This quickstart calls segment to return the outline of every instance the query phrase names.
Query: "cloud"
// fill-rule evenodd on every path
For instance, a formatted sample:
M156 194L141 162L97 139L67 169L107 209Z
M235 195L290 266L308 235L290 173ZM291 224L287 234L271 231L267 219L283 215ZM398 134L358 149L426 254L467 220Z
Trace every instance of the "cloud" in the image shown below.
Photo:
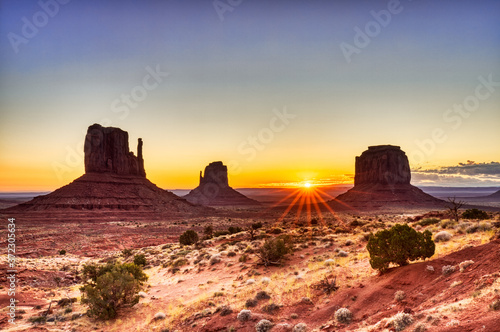
M500 185L500 162L479 163L469 160L467 162L452 166L446 166L435 168L431 168L427 169L419 168L412 170L412 183L420 185L448 185L452 186L456 185L463 186L496 186Z

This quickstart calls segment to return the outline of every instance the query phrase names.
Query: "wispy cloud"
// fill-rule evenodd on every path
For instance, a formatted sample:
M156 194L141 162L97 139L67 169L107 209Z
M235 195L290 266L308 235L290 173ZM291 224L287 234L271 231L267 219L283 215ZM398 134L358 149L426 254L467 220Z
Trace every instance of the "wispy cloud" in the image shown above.
M446 166L426 169L421 167L412 170L412 183L420 185L444 185L479 186L500 185L500 162L479 163L469 160L467 162L452 166Z

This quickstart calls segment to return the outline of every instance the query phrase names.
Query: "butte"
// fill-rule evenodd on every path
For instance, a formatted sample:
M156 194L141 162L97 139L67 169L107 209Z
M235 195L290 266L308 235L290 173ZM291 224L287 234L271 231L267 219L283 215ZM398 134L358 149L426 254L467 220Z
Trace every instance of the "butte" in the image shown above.
M371 146L359 156L355 159L355 170L354 187L345 193L338 196L329 203L336 207L360 210L375 210L389 208L443 208L446 202L423 192L422 190L410 184L411 174L409 163L405 152L401 150L399 146L387 145L381 145L377 146Z
M212 163L205 167L204 176L200 170L200 176L199 185L183 198L194 204L198 204L208 206L257 206L261 204L257 201L249 198L230 187L228 183L228 174L227 167L220 161L212 162Z
M129 150L128 133L118 128L110 127L103 127L97 123L89 127L85 138L84 151L85 174L70 183L46 195L36 197L32 200L2 211L23 212L72 212L71 216L82 218L94 215L93 212L107 212L132 217L140 217L169 216L176 213L193 213L206 212L207 208L194 205L170 192L158 187L146 178L142 148L143 144L142 139L138 138L137 157Z

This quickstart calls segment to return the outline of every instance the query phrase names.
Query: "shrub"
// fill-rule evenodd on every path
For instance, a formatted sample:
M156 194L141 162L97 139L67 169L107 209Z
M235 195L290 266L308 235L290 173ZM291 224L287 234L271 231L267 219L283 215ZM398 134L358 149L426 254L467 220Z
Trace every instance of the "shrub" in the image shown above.
M406 296L406 295L403 290L399 290L395 292L395 297L394 295L395 300L399 302L404 300Z
M467 260L462 262L459 265L459 269L461 273L465 271L466 268L475 263L471 260Z
M147 263L146 259L144 254L138 254L134 256L134 260L133 261L135 265L140 266L145 266Z
M33 316L28 319L28 323L29 322L33 324L42 324L46 323L47 319L45 316Z
M217 230L219 231L215 231L213 235L215 237L223 236L225 235L229 235L230 233L229 231L225 230Z
M242 322L244 322L250 320L251 316L251 312L250 310L242 309L238 315L237 314L237 319Z
M466 228L466 233L474 233L482 231L487 231L491 230L491 225L490 225L485 222L483 222L479 224L474 224Z
M367 249L370 254L370 264L372 268L377 269L383 272L388 268L390 263L394 263L401 266L406 265L412 260L429 258L435 253L435 245L432 239L432 233L427 230L422 233L415 230L407 225L397 224L390 229L379 231L368 240Z
M451 265L447 265L442 267L442 273L445 277L446 276L453 273L455 271L455 267Z
M337 310L334 315L336 320L340 323L346 324L350 323L350 322L352 318L352 314L350 310L346 308L341 308Z
M59 255L65 255L66 254L66 250L63 249L59 251Z
M257 230L263 227L263 224L260 222L256 222L258 223L252 223L250 227L248 228L248 232L250 236L250 240L253 241L255 237L256 233L257 235Z
M207 238L212 238L213 236L214 230L212 225L206 225L204 229L204 233Z
M132 250L130 249L123 249L122 252L122 256L127 257L131 256L132 254Z
M234 234L242 232L244 230L240 227L230 226L228 229L229 234Z
M462 213L462 218L467 219L476 219L480 220L489 219L489 215L484 211L480 210L476 208L472 208L474 209L468 209Z
M273 326L272 322L268 321L270 320L262 319L256 324L255 329L256 327L256 332L266 332L270 330Z
M82 273L82 277L84 284L80 289L82 293L81 302L89 306L88 315L105 320L117 317L117 312L121 307L132 306L139 302L139 298L138 294L147 278L143 272L141 267L131 263L126 263L122 264L117 263L102 266L90 265L84 265Z
M218 263L221 262L221 255L219 254L214 254L210 259L210 265L213 265Z
M154 316L154 320L162 320L166 318L166 317L165 313L161 312L157 312Z
M266 300L271 298L271 296L265 291L260 291L256 294L255 299L258 300Z
M446 242L450 240L452 236L449 232L445 231L439 231L434 237L434 241L437 242Z
M394 327L396 331L401 331L405 329L405 328L413 323L413 318L410 314L402 312L397 313L394 317L393 315L392 322Z
M436 218L425 218L415 224L425 227L426 226L433 225L439 223L440 223L441 220Z
M495 311L496 311L500 310L500 299L498 299L494 300L490 305L490 308Z
M293 332L306 332L307 330L307 325L304 323L300 323L296 325L295 325L293 329Z
M199 238L198 239L198 234L193 230L187 230L179 237L179 241L181 245L191 245L197 243Z
M279 265L286 254L290 253L293 249L293 244L291 238L288 236L280 236L280 237L268 239L258 250L256 254L261 260L264 265L267 266L272 264Z

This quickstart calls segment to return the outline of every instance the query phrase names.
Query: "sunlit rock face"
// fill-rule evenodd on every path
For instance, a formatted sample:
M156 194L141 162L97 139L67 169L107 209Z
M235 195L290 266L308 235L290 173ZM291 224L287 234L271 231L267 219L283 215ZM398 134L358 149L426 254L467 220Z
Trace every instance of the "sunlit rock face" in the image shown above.
M112 173L120 175L134 175L146 177L144 166L144 162L142 154L142 139L138 138L137 157L129 150L128 133L118 128L110 127L103 127L97 123L89 127L87 133L84 146L85 158L85 169L86 173Z

